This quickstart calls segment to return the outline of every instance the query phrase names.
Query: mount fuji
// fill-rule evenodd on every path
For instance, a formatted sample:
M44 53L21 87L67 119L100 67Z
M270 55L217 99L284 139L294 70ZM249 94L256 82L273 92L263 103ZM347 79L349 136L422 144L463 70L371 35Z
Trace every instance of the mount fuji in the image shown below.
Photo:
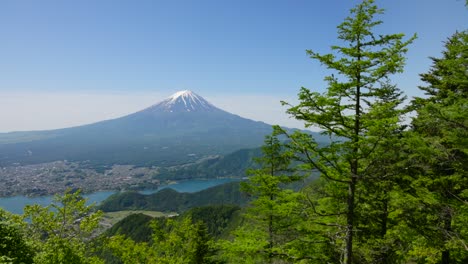
M171 97L138 112L119 118L77 127L45 131L17 132L0 134L0 167L15 164L21 165L47 162L59 160L80 161L88 161L94 164L104 165L117 164L128 164L144 166L167 166L181 164L198 160L209 155L223 155L244 148L250 148L262 145L265 135L271 133L272 129L270 125L241 117L218 108L197 94L188 90L175 93Z

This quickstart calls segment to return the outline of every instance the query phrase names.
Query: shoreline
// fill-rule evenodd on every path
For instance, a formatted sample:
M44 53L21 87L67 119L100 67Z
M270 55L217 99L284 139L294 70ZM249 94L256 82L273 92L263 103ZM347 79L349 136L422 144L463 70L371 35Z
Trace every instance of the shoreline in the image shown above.
M157 187L153 188L149 188L139 187L123 189L101 189L91 190L75 189L80 190L82 195L85 196L90 195L95 193L106 192L114 192L114 193L118 192L135 191L140 192L151 191L155 191L172 185L176 185L191 181L201 181L222 180L226 179L237 180L241 181L246 179L244 177L219 177L215 178L196 178L192 179L172 180L165 181L164 183L160 183ZM4 196L0 196L0 199L4 199L16 197L22 197L30 199L42 198L47 197L52 197L56 195L60 195L64 193L64 191L60 192L56 192L36 195L32 194L18 193L12 195Z

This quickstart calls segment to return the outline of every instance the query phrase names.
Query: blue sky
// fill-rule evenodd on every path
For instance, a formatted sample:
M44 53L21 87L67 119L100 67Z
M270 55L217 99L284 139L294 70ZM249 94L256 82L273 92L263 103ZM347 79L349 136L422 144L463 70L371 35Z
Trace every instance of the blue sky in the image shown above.
M284 99L293 99L301 86L320 91L325 88L322 80L327 72L320 64L308 58L304 50L311 49L324 53L328 52L330 45L337 44L336 27L349 13L349 9L359 1L331 0L323 1L301 0L255 0L145 1L93 0L65 1L5 0L0 2L0 71L3 75L0 79L0 113L0 124L0 131L55 128L96 121L91 118L112 118L168 96L178 90L190 89L235 113L244 114L246 107L240 103L236 105L230 98L246 98L262 100L260 96L268 96L257 110L249 108L253 113L275 108L266 104ZM405 33L408 37L417 32L418 38L410 47L405 73L395 77L395 81L409 96L418 95L419 73L427 71L430 65L429 56L438 56L442 50L443 42L457 30L464 30L468 24L468 10L462 0L381 0L375 2L387 11L381 18L385 23L376 30L385 33ZM72 115L68 117L68 123L63 122L67 114L60 107L67 104L66 100L72 100L75 108L81 108L75 94L86 95L81 104L85 108L95 101L96 114L88 113L80 121ZM37 126L28 126L28 113L35 113L45 120L56 111L64 112L64 119L48 122L36 120ZM251 113L248 117L273 123L270 112L263 117ZM99 104L106 106L112 113L99 115ZM118 105L108 98L122 96ZM8 113L22 113L5 115L5 105L9 106ZM37 114L46 105L53 107ZM110 100L108 105L98 100ZM286 119L278 117L278 124ZM74 114L79 115L80 111L75 109Z

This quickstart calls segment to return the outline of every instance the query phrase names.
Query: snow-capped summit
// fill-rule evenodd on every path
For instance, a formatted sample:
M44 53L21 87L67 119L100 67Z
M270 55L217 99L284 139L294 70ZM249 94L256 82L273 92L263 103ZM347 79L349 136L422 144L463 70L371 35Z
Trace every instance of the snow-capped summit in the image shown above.
M189 90L183 90L175 93L168 98L148 108L147 110L155 111L172 112L209 112L220 109L217 108L202 97L193 92Z
M198 97L198 95L194 94L192 91L188 90L181 90L183 91L179 91L175 93L168 98L172 98L170 99L175 100L180 97L194 97L192 96Z

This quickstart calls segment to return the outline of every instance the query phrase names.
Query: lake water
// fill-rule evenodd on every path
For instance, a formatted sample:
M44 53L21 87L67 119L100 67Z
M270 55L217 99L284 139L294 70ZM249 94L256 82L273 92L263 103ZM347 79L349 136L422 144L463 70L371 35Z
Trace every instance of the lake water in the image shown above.
M140 193L146 194L150 194L166 188L171 188L179 192L197 192L214 186L233 181L239 181L239 179L211 179L209 180L193 180L183 181L168 185L162 186L157 189L152 189L140 191ZM29 197L23 196L16 196L12 197L4 197L0 198L0 207L15 214L23 214L23 208L27 205L38 204L44 206L51 204L54 196ZM83 196L88 199L88 204L94 203L98 204L117 191L101 191L83 195Z

